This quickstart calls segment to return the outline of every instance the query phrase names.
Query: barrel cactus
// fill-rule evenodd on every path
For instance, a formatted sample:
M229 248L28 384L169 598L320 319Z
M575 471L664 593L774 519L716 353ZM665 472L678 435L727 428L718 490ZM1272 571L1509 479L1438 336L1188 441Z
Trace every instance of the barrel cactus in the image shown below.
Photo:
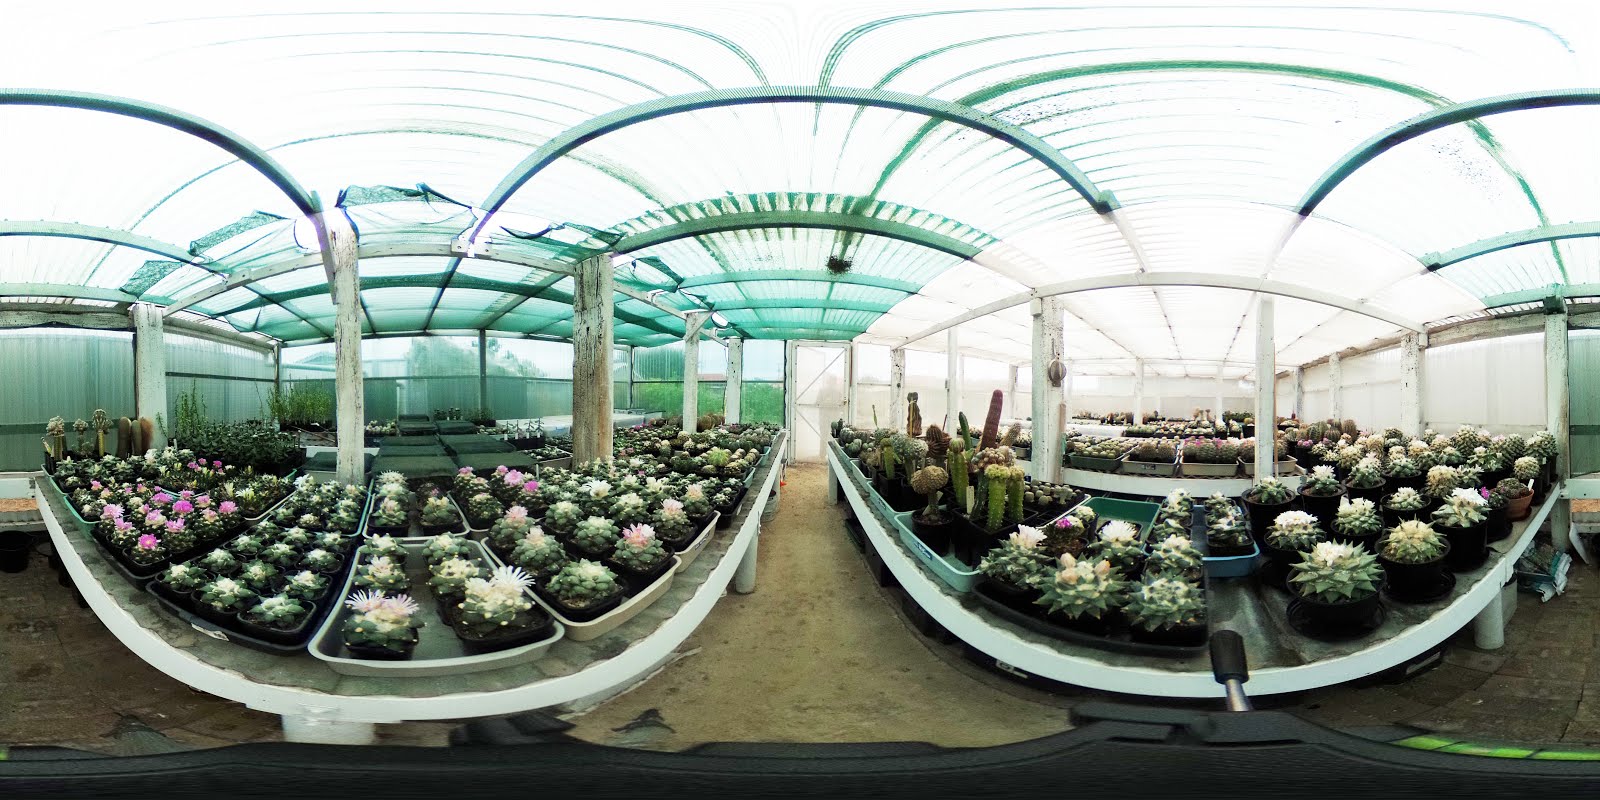
M622 589L613 572L601 564L586 558L566 563L546 584L546 589L568 607L579 609L593 607L620 593Z
M1308 552L1303 553L1301 561L1292 565L1289 585L1300 596L1323 603L1344 603L1365 598L1377 592L1383 576L1383 572L1374 555L1361 546L1334 542L1320 542Z
M1043 532L1027 526L1019 526L1018 531L1010 535L1007 540L984 556L978 566L978 571L987 577L1016 589L1031 588L1036 580L1047 571L1049 564L1048 556L1039 548L1044 536Z
M1244 498L1251 502L1264 505L1279 505L1289 502L1292 498L1289 489L1280 480L1272 476L1262 476L1244 493Z
M1523 456L1512 462L1512 477L1519 481L1529 481L1538 477L1541 466L1539 460L1531 456Z
M1146 579L1136 586L1127 596L1124 609L1130 624L1147 631L1153 631L1203 623L1206 610L1204 593L1197 583L1186 578L1165 575Z
M1362 489L1370 489L1381 485L1384 481L1381 462L1376 456L1366 455L1352 465L1346 481L1348 485Z
M604 517L592 516L577 524L573 532L572 541L574 547L581 551L593 554L608 554L615 546L619 533L618 527Z
M1383 529L1382 521L1373 502L1364 498L1343 498L1332 523L1334 532L1350 537L1365 537L1377 534Z
M1203 565L1202 558L1187 535L1172 534L1152 545L1145 561L1145 575L1174 575L1198 577Z
M1306 551L1325 538L1324 533L1319 529L1316 517L1303 511L1287 511L1278 515L1266 535L1266 540L1269 545L1280 550Z
M1390 531L1380 544L1380 552L1386 560L1403 564L1422 564L1434 562L1445 554L1448 541L1427 523L1412 520L1402 522Z
M1084 617L1099 619L1120 605L1123 599L1125 582L1108 560L1079 559L1064 553L1059 560L1059 569L1038 582L1043 591L1042 596L1034 602L1047 608L1049 612L1073 619Z

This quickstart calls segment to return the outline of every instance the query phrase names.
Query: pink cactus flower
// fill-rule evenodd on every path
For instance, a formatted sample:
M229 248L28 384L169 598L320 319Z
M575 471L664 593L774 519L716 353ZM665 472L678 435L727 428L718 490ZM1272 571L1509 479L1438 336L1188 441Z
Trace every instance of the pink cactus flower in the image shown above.
M530 480L523 484L522 490L526 493L532 494L538 491L540 487L539 483L534 480Z
M167 522L164 528L169 532L182 532L185 528L185 521L181 519L175 519Z
M504 480L507 485L519 485L525 482L526 478L519 470L511 470L504 474Z
M211 508L212 500L209 495L203 494L194 497L193 504L196 508L203 509Z
M165 492L157 492L151 499L151 503L158 506L165 506L171 504L173 501L173 497L169 494Z
M1056 521L1055 526L1061 529L1070 530L1080 526L1079 522L1075 517L1067 516Z
M133 529L133 524L127 520L119 519L114 522L115 529L120 532L126 532Z
M179 497L186 500L191 499L195 493L191 490L184 490L180 492Z
M102 510L102 516L112 519L121 519L124 513L124 509L121 505L115 504L107 504Z
M649 546L655 538L655 531L651 525L639 523L628 527L622 534L623 540L631 547L635 549L642 549Z
M495 474L498 476L502 476L506 474L510 469L504 465L498 465L495 470Z
M224 463L219 460L214 460L212 463L212 467L215 469L221 469Z
M195 507L189 500L180 500L174 503L173 508L174 513L183 516L193 512Z
M159 538L152 534L143 534L137 540L137 548L145 550L152 550L158 547L160 543Z
M90 483L90 489L94 491L100 491L103 487L101 482L97 480L92 480Z
M214 522L219 519L218 513L214 510L210 509L206 509L202 514L202 518L208 522Z
M223 501L218 508L218 511L222 514L233 514L239 509L234 501L228 500L230 501Z
M514 522L524 520L529 516L526 508L520 505L513 505L506 511L506 518Z
M662 506L663 512L671 514L684 511L684 503L674 498L668 498L662 501Z
M462 467L458 470L458 474L462 476L471 476L473 473L473 469L469 467Z
M164 525L166 521L165 517L158 511L151 510L145 517L145 524L149 527L159 527Z

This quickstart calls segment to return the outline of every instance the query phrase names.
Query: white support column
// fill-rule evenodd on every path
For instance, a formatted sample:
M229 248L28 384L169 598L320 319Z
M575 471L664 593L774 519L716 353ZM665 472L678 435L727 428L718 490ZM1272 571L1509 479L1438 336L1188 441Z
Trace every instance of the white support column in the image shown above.
M1275 405L1275 329L1274 296L1266 294L1258 295L1256 351L1256 398L1255 411L1256 449L1255 459L1257 476L1274 475L1276 466L1275 451L1276 416Z
M798 428L797 393L798 388L797 379L798 343L794 340L785 340L784 390L784 412L785 426L789 431L791 436L795 436ZM796 447L785 447L785 463L794 463Z
M1133 395L1132 424L1137 425L1143 423L1144 405L1144 359L1135 359Z
M906 415L905 380L905 362L906 356L904 348L891 349L890 381L889 390L890 396L888 414L888 418L879 422L888 429L902 429Z
M960 410L961 394L963 381L962 364L959 348L958 325L947 330L947 364L946 399L947 419L954 419Z
M1223 422L1225 385L1224 373L1225 365L1219 363L1214 385L1214 391L1215 395L1213 409L1214 421L1219 425Z
M1062 445L1061 410L1063 400L1063 388L1052 384L1048 374L1050 365L1064 356L1063 307L1061 296L1052 296L1030 300L1032 319L1032 388L1031 399L1033 422L1032 472L1035 479L1048 482L1060 482L1062 466Z
M741 408L742 398L744 339L734 338L727 341L728 357L724 406L725 405L724 415L727 423L737 423L741 421Z
M1554 479L1560 484L1570 476L1570 431L1568 318L1565 312L1545 316L1545 367L1546 427L1556 440L1557 450ZM1559 552L1566 552L1570 546L1571 523L1570 501L1560 500L1555 505L1550 515L1552 545Z
M131 304L130 313L134 329L135 397L136 416L150 419L154 423L152 440L145 446L149 449L161 449L167 445L167 425L168 394L163 310L160 306L143 302Z
M365 480L364 447L364 383L361 352L361 307L356 234L343 210L337 208L313 217L322 250L322 258L335 311L335 384L336 406L336 476L342 483L363 484Z
M709 312L700 311L686 313L685 320L684 349L682 415L682 428L684 432L693 434L697 431L698 408L698 358L700 335L702 329L709 318Z
M1341 420L1345 418L1342 402L1342 360L1340 354L1336 352L1329 357L1329 405L1331 418Z
M1297 419L1302 419L1304 415L1304 368L1297 366L1291 370L1292 400L1291 414Z
M1424 334L1410 333L1403 336L1400 349L1400 427L1403 433L1411 437L1421 436L1423 429L1423 350L1426 342Z
M575 464L612 459L613 411L612 355L614 344L613 274L609 255L601 254L578 263L575 278L573 338L574 350L572 439Z
M1008 366L1008 373L1006 393L1007 403L1013 408L1018 408L1018 403L1017 399L1019 384L1019 375L1020 369L1018 365L1013 364ZM1031 414L1031 405L1028 413ZM951 418L955 417L952 413Z
M281 715L281 724L285 742L336 745L366 745L377 744L376 725L372 723L341 721L327 718L329 709L309 709L305 715Z

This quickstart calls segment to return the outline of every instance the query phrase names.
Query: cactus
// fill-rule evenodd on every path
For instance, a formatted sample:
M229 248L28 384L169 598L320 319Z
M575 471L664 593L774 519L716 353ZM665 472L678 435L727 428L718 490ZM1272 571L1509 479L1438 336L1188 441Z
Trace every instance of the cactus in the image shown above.
M923 432L922 416L918 402L918 393L910 391L907 395L907 416L905 434L914 437L921 436Z
M980 441L980 450L995 447L998 441L1000 419L1004 396L1003 391L998 389L993 391L988 412Z
M1064 554L1080 555L1087 544L1086 538L1087 528L1077 517L1069 514L1057 520L1046 529L1040 547L1044 554L1052 558L1056 558Z
M462 538L448 534L439 534L428 539L424 546L424 556L430 565L454 558L466 558L472 553L471 546Z
M879 441L878 448L879 458L885 477L889 480L894 480L896 476L896 468L898 457L889 437Z
M951 441L951 437L943 431L939 425L929 425L923 437L928 449L926 456L929 463L941 465L946 462Z
M1317 526L1317 518L1310 514L1302 511L1287 511L1278 515L1266 536L1267 543L1276 549L1303 551L1307 550L1325 538L1323 533Z
M518 566L541 578L547 577L557 572L568 559L565 549L556 538L545 535L540 528L533 528L518 542L512 551L510 560Z
M1445 499L1461 484L1460 474L1455 468L1441 464L1432 467L1428 471L1426 481L1426 490L1428 495L1435 499Z
M1165 575L1198 576L1203 564L1200 554L1193 546L1187 535L1175 534L1166 537L1151 548L1145 562L1145 575Z
M329 584L329 577L310 570L302 570L284 578L284 593L296 598L304 600L313 600L321 595L327 588Z
M1096 561L1075 558L1072 554L1063 554L1059 558L1060 568L1052 578L1038 580L1044 594L1034 602L1047 608L1049 612L1073 619L1088 617L1098 619L1121 604L1125 583L1109 561L1103 559Z
M237 557L230 551L218 548L201 558L200 563L204 568L219 575L231 573L237 568L239 563Z
M218 613L236 613L244 610L248 603L256 597L256 593L241 581L226 577L220 577L201 587L200 602Z
M969 478L965 439L965 437L950 439L946 457L946 470L951 482L954 504L957 511L964 514L968 512L968 498Z
M609 553L614 547L619 533L618 527L605 517L592 516L577 524L572 537L573 545L581 551L597 554Z
M392 497L387 497L378 503L371 513L370 521L372 525L383 528L401 528L406 526L408 521L408 514L401 502Z
M610 517L620 528L643 523L649 520L651 514L648 506L642 497L635 493L629 492L619 496L610 508Z
M1332 524L1334 532L1350 537L1363 537L1375 534L1382 530L1382 521L1373 502L1363 498L1352 499L1347 497L1342 498Z
M651 517L653 529L660 538L672 543L685 542L696 533L686 504L675 499L669 498L663 500L661 506ZM706 513L710 514L710 506L706 505ZM705 501L702 492L700 503Z
M1302 494L1319 497L1329 497L1337 495L1343 492L1343 488L1337 478L1332 467L1324 465L1314 466L1311 472L1303 481L1300 490Z
M642 524L635 524L624 530L611 555L614 562L634 572L643 573L651 571L670 557L650 525Z
M1101 527L1097 538L1090 546L1090 551L1099 557L1111 562L1112 566L1127 575L1135 573L1143 556L1143 546L1139 539L1139 532L1136 526L1121 520L1111 520Z
M712 508L706 495L704 484L694 483L685 488L682 502L684 512L689 518L694 519L704 518L712 513ZM660 523L658 519L657 527L660 531Z
M1130 624L1147 631L1153 631L1186 625L1198 624L1205 616L1205 595L1197 583L1180 577L1164 576L1146 579L1128 594L1124 608Z
M388 556L378 556L357 568L354 585L384 591L397 591L409 588L410 582L403 568Z
M66 458L66 439L65 435L66 425L64 418L56 416L47 421L47 440L51 454L57 461Z
M958 412L958 434L964 445L964 449L969 450L975 450L977 441L969 425L967 417L964 412Z
M613 572L597 562L583 559L567 563L546 585L549 592L554 595L564 604L573 608L588 608L603 602L622 591Z
M1541 466L1539 460L1531 456L1521 456L1512 463L1512 477L1519 481L1524 481L1532 480L1538 477Z
M1278 505L1289 502L1292 498L1288 489L1283 483L1273 476L1263 476L1245 492L1244 498L1254 503L1266 505Z
M487 579L475 577L465 581L464 598L460 604L460 626L480 637L488 636L498 631L513 627L525 627L526 623L516 625L533 606L524 590L533 584L533 577L516 566L502 566L495 569Z
M176 592L183 593L193 592L198 589L204 584L205 574L203 570L195 566L180 563L172 565L159 576L158 580Z
M986 554L978 565L978 571L990 578L1016 589L1031 588L1036 580L1047 573L1049 564L1046 556L1039 546L1045 536L1040 530L1020 525L1018 531L1010 535L1006 541Z
M488 492L480 492L470 496L465 510L474 527L481 528L488 526L505 514L505 507L500 500Z
M1398 454L1392 454L1383 469L1385 476L1396 478L1409 478L1420 474L1420 466L1402 451Z
M392 537L385 535L368 536L364 544L366 556L372 558L383 556L398 561L404 561L406 556L406 550L399 542Z
M294 628L302 622L310 610L296 598L281 593L275 595L264 597L245 614L255 623L286 630Z
M570 501L563 500L551 505L544 515L544 528L558 535L567 535L573 533L581 519L581 509L577 504Z
M443 528L456 526L459 522L459 516L452 502L445 496L429 497L425 502L420 515L420 524L425 528Z
M430 576L428 583L436 594L446 596L460 596L464 591L467 580L481 576L481 569L476 563L468 559L454 556L449 556L430 564Z
M1426 499L1415 489L1411 487L1402 487L1385 499L1385 507L1395 511L1406 512L1413 512L1422 509L1427 503Z
M99 457L106 456L105 441L106 433L112 428L107 412L103 409L96 409L92 415L92 422L97 434L97 445L96 452Z
M1007 492L1007 487L1011 472L1010 468L999 464L990 464L983 473L987 495L986 505L985 529L992 533L998 531L1002 524L1005 513Z
M1467 528L1482 522L1486 519L1485 512L1486 501L1478 492L1467 488L1458 488L1453 490L1449 496L1444 499L1444 504L1433 512L1432 518L1436 526L1456 528Z
M1025 481L1025 473L1022 468L1013 466L1009 468L1008 477L1006 483L1006 506L1004 515L1006 523L1020 523L1023 518L1023 493Z
M1383 573L1374 555L1360 546L1333 542L1321 542L1304 554L1301 561L1292 565L1289 584L1300 596L1324 603L1341 603L1362 599L1377 592Z
M1494 488L1492 493L1503 496L1507 500L1517 499L1532 494L1532 490L1521 480L1513 477L1502 479Z
M1246 520L1232 514L1224 514L1209 522L1207 532L1207 541L1212 548L1249 548L1253 540Z
M1405 564L1424 564L1436 561L1446 553L1447 540L1426 523L1419 521L1404 521L1391 530L1381 542L1379 548L1383 558L1393 562Z
M379 648L396 652L406 652L416 641L416 630L424 624L414 618L420 607L408 595L388 596L382 591L358 591L344 602L354 613L347 617L342 628L343 641L348 646Z
M920 516L925 520L937 520L942 518L938 503L941 491L947 484L949 479L948 474L942 467L930 465L922 468L911 476L911 485L914 491L927 498L927 504Z
M292 545L280 541L263 547L259 555L261 560L280 568L295 566L301 558L300 554Z

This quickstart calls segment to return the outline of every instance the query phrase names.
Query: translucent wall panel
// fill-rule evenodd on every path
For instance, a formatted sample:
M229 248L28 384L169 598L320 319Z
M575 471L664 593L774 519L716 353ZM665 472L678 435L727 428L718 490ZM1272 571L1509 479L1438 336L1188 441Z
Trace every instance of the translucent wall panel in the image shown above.
M268 418L267 399L272 390L275 370L271 353L245 347L176 334L169 331L164 336L167 352L168 398L167 420L176 420L179 394L197 392L208 419L215 421L233 421Z
M925 424L943 420L949 411L947 407L946 386L947 363L945 354L907 349L906 354L906 366L905 389L906 393L917 392L919 396L919 407ZM960 409L966 411L970 420L981 419L987 409L987 398L983 405ZM895 420L893 426L904 430L905 420ZM949 413L949 419L955 419L956 413Z
M743 362L743 376L747 386L753 381L773 381L781 384L784 377L785 343L778 340L747 340L744 345Z
M1424 424L1438 432L1447 433L1464 424L1490 428L1493 432L1531 433L1544 427L1545 411L1543 333L1537 333L1425 348L1423 372Z
M746 423L762 422L780 425L784 424L784 398L782 382L753 382L747 380L743 385L743 392L741 396L741 420Z
M5 364L5 379L0 382L0 470L37 470L42 460L42 439L47 420L61 415L69 425L69 443L73 442L70 424L78 418L91 419L94 409L103 408L114 418L134 415L132 337L130 333L89 331L61 328L0 331L0 364Z
M1600 330L1570 330L1569 335L1569 408L1571 464L1573 474L1583 474L1600 471Z

